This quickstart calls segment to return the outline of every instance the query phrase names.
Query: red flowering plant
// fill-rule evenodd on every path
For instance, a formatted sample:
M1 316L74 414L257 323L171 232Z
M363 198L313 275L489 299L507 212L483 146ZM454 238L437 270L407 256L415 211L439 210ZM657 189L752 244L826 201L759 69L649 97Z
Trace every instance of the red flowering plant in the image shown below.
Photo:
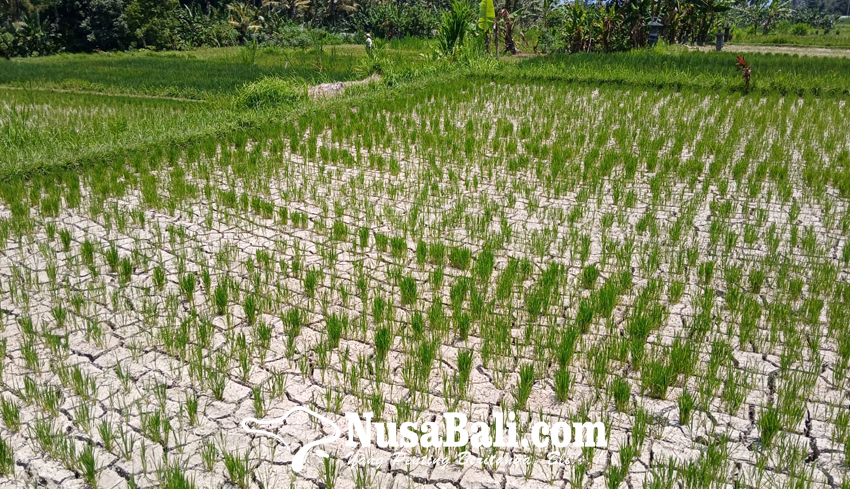
M745 61L743 57L737 55L737 60L736 67L741 69L743 78L745 82L745 93L748 93L750 89L750 83L752 71L750 65Z

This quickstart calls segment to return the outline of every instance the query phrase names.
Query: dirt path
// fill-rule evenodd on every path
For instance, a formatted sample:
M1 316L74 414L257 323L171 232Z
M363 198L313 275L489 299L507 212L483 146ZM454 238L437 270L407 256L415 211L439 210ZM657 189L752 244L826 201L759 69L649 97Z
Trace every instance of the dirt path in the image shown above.
M351 81L326 83L313 86L308 89L308 93L311 98L315 99L334 96L338 95L344 92L347 87L354 85L361 85L380 80L380 75L374 74L364 79Z
M850 49L842 48L809 47L791 46L764 45L752 44L730 44L723 47L725 51L736 53L764 53L787 54L794 54L802 56L848 57L850 57ZM715 51L714 45L705 45L707 46L695 47L692 48L704 51Z

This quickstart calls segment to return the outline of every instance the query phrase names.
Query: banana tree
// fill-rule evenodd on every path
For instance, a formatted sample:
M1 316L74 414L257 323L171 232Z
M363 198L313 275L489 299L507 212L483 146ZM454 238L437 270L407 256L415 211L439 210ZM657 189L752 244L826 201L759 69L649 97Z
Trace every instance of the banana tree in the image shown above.
M707 39L709 31L714 24L718 14L724 13L732 9L731 5L722 0L694 0L694 5L696 13L701 19L697 33L698 37L698 41L703 42Z
M496 25L496 18L493 0L481 0L479 7L478 29L484 37L486 51L489 53L490 35L495 33Z
M775 23L790 15L790 0L773 0L766 8L765 20L763 26L763 34L767 35Z

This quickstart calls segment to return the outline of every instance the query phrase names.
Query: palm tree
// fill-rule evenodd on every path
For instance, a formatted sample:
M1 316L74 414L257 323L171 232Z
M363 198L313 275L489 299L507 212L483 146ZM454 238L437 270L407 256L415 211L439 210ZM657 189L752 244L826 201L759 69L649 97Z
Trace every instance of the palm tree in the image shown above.
M790 15L790 0L772 0L772 1L766 10L766 17L763 28L763 34L767 35L769 31L777 21Z
M259 15L259 11L252 5L244 2L237 2L228 4L227 8L230 13L230 17L229 24L235 28L243 41L247 39L250 33L254 32L262 28L263 17Z

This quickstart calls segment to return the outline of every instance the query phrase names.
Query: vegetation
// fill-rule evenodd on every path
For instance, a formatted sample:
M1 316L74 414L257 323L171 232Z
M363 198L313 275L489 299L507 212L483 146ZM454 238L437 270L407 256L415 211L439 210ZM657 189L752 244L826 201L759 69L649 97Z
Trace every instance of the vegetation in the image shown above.
M0 483L38 485L48 472L94 487L117 474L130 487L275 487L290 481L289 454L272 439L232 430L245 417L279 416L281 406L302 405L339 421L342 411L372 412L375 420L430 422L436 405L489 422L498 411L513 414L523 438L537 421L600 420L608 430L609 446L577 449L564 469L553 470L534 449L492 447L473 456L504 483L583 487L591 478L610 487L804 487L835 486L848 477L850 332L850 151L846 131L850 60L747 54L746 58L667 45L614 53L586 52L507 60L495 55L520 44L522 23L547 22L538 39L566 30L557 18L576 5L554 7L546 14L515 15L521 5L482 5L454 4L432 44L411 40L377 45L369 56L359 47L263 48L255 35L269 27L251 4L218 5L240 46L173 53L101 53L9 60L2 75L0 198ZM308 481L322 487L372 487L409 470L384 464L351 466L341 453L308 457ZM123 7L128 38L152 47L163 41L170 2L132 1ZM628 6L591 5L582 11L593 25L592 46L614 22L606 52L643 44L642 33L626 30ZM318 26L339 29L363 13L344 2L324 5L283 4L272 7ZM307 87L321 81L354 80L376 72L381 79L317 101L307 97ZM282 426L280 436L315 440L328 433L318 420ZM677 32L698 33L709 21L690 12ZM539 461L518 469L499 467L498 459L521 460L525 454ZM419 454L455 458L461 451L444 447ZM417 484L437 472L416 471Z

